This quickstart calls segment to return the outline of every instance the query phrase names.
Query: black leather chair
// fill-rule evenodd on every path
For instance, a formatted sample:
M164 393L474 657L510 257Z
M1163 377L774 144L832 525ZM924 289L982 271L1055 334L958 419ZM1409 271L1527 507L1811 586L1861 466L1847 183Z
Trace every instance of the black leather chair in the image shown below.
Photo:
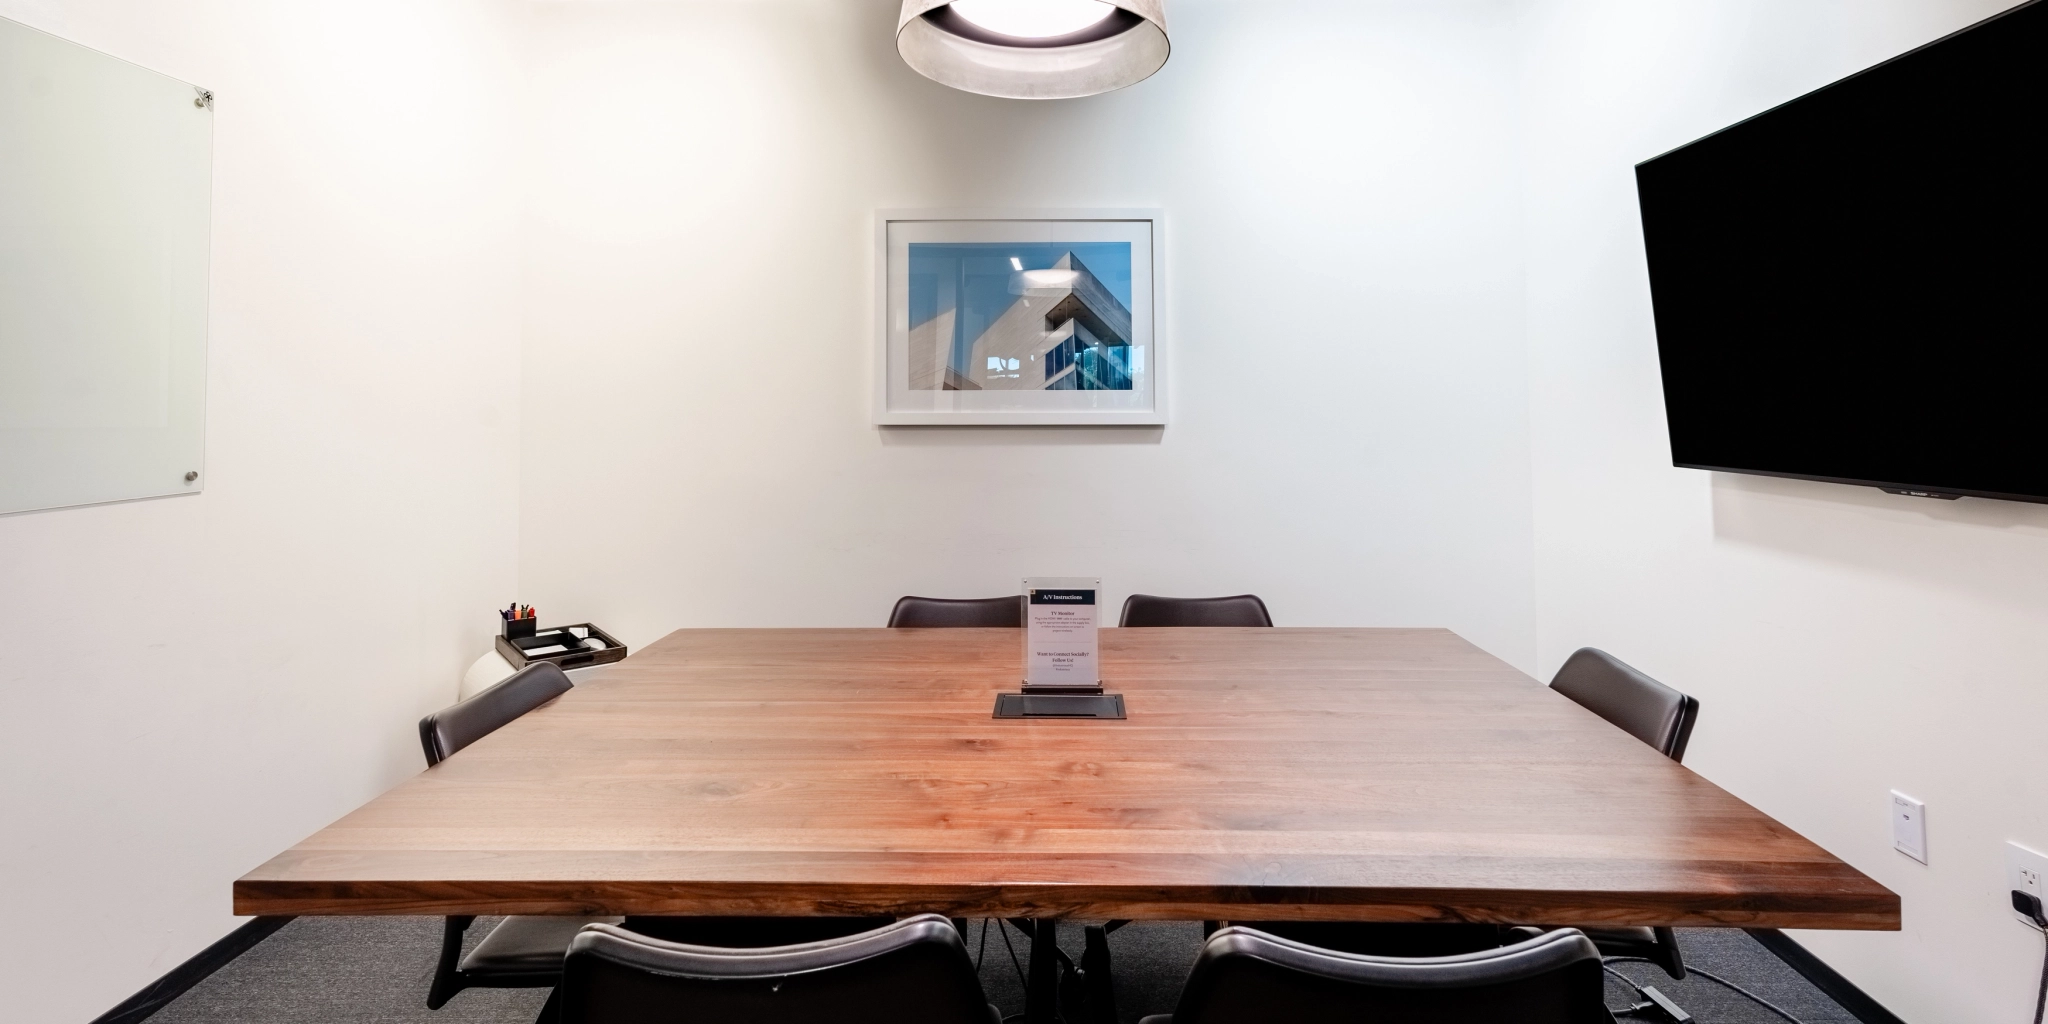
M426 1003L430 1009L439 1009L458 993L468 987L516 988L553 987L560 982L564 953L580 928L595 921L616 922L622 918L515 916L504 918L467 957L462 955L463 938L475 917L456 916L445 919L442 947ZM528 667L464 701L419 720L422 749L430 768L494 731L573 688L561 668L541 662Z
M1600 955L1592 942L1574 929L1559 929L1501 948L1450 956L1405 958L1344 953L1288 940L1249 928L1232 926L1218 931L1205 942L1172 1014L1145 1017L1140 1024L1265 1024L1272 1021L1357 1021L1375 1024L1614 1024L1604 1004Z
M556 666L548 663L537 663L519 671L468 699L422 718L419 723L421 743L427 764L432 767L472 743L573 688L566 674Z
M1681 761L1699 712L1699 701L1650 677L1602 650L1582 648L1569 657L1554 676L1551 687L1675 761Z
M1605 652L1594 648L1582 648L1569 657L1554 677L1551 687L1675 761L1681 761L1699 713L1699 701L1654 679ZM1585 932L1607 956L1641 957L1658 965L1675 980L1686 977L1682 956L1672 928L1586 927Z
M1253 929L1299 943L1345 953L1406 958L1449 956L1490 950L1524 940L1541 930L1488 924L1240 921L1233 920L1231 926Z
M947 919L927 913L852 936L816 942L759 949L720 948L667 942L608 925L587 926L572 941L565 963L560 1019L563 1024L806 1024L827 1020L839 1024L1000 1024L1000 1015L988 1002L960 934Z
M906 596L899 599L892 610L888 623L889 628L1023 628L1023 596L1014 596L979 599L946 599Z
M1263 601L1255 595L1248 594L1229 597L1184 599L1134 594L1129 596L1123 606L1119 623L1120 627L1272 627L1273 622Z

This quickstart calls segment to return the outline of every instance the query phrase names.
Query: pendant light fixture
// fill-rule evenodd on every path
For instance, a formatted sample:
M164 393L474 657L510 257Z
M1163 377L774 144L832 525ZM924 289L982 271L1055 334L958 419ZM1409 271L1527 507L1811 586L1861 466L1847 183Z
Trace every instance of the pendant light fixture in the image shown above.
M905 62L924 76L957 89L990 96L1030 99L1076 98L1117 90L1147 78L1165 64L1170 50L1162 0L903 0L897 35L898 50Z

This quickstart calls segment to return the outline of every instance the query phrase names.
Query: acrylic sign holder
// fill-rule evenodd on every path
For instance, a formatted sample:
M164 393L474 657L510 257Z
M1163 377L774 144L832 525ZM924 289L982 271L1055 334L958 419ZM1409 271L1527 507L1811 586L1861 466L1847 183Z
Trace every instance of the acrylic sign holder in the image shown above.
M1022 693L999 693L992 717L1001 718L1125 719L1123 695L1105 693L1099 676L1097 606L1099 578L1038 578L1024 580L1026 620Z

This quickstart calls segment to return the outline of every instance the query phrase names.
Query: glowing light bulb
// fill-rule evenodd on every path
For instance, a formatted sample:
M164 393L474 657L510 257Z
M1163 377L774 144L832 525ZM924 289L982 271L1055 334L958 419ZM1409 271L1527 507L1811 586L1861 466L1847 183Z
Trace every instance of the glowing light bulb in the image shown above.
M1034 39L1066 35L1094 26L1115 12L1116 5L1098 0L956 0L950 6L953 11L968 21L988 31L1014 37Z

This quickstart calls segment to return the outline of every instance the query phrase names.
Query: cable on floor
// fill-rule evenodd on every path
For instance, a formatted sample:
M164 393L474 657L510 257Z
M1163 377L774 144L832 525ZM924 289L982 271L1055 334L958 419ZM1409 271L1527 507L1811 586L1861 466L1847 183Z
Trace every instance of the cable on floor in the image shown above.
M979 976L985 950L989 919L985 918L981 920L980 938L974 961L975 973Z
M1729 989L1793 1024L1807 1024L1799 1018L1774 1003L1735 983L1687 963L1685 970L1690 975L1695 974ZM1639 984L1607 966L1608 964L1626 962L1655 963L1655 961L1640 957L1609 957L1603 959L1603 969L1628 984L1640 994L1642 990Z
M2034 1020L2034 1024L2043 1024L2043 1015L2044 1009L2048 1009L2048 929L2043 929L2044 943L2044 959L2039 992Z
M1608 1008L1611 1015L1616 1019L1633 1017L1642 1012L1661 1008L1644 986L1638 984L1625 975L1603 962L1602 969L1604 973L1620 981L1634 991L1639 1001L1628 1007L1621 1009ZM1691 1018L1682 1018L1683 1021L1689 1022ZM1669 1017L1670 1013L1665 1013L1661 1016Z

